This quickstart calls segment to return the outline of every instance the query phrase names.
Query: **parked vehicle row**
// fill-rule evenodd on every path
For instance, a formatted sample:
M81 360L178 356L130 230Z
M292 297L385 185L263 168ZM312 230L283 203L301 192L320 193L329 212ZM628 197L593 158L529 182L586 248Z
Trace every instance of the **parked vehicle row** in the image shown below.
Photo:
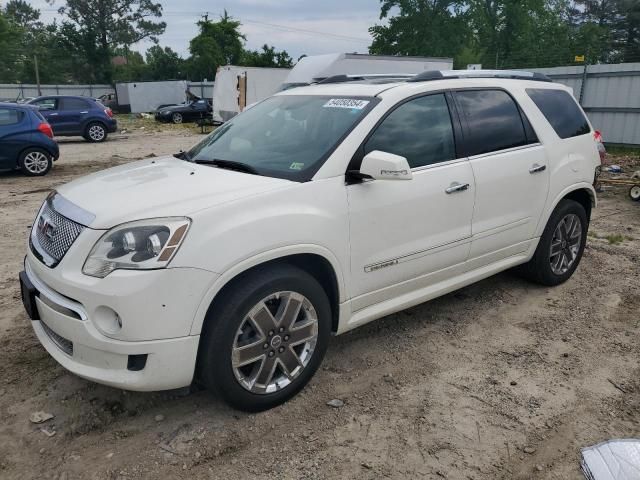
M600 162L598 138L570 90L537 74L494 72L445 73L428 71L407 81L352 79L283 91L236 116L184 154L127 164L73 181L54 192L43 203L30 234L25 269L20 276L23 301L39 341L60 364L82 377L127 390L159 390L183 387L196 381L210 388L236 408L255 411L275 407L299 392L318 369L333 333L338 335L384 316L424 302L515 266L525 277L550 287L569 280L581 261L596 195L592 185Z

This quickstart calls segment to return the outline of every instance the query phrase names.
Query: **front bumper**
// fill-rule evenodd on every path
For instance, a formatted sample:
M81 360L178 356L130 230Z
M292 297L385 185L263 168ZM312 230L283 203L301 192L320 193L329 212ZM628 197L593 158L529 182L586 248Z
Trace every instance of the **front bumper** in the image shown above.
M189 336L190 326L201 297L188 295L183 299L183 287L174 284L177 279L169 270L149 272L125 272L137 274L137 278L124 276L117 281L122 287L119 293L112 290L106 281L103 286L105 291L87 284L83 292L77 286L56 282L56 273L62 264L51 270L32 256L31 251L25 261L25 275L37 291L34 302L37 312L36 319L31 321L36 335L49 354L65 368L78 376L113 387L137 391L157 391L184 387L191 383L194 374L199 341L199 336ZM122 316L123 329L116 333L104 332L99 321L100 311L106 307L113 308ZM155 291L163 307L182 301L181 309L185 319L175 318L175 308L164 308L170 311L163 315L153 308L148 295ZM142 307L133 310L121 301L127 294L139 297ZM205 280L201 270L191 270L192 281ZM163 294L167 285L173 284L175 295ZM175 329L175 323L183 325L179 330ZM167 337L170 332L182 335ZM148 340L138 338L145 333ZM132 292L132 284L139 287ZM157 273L170 273L163 276Z

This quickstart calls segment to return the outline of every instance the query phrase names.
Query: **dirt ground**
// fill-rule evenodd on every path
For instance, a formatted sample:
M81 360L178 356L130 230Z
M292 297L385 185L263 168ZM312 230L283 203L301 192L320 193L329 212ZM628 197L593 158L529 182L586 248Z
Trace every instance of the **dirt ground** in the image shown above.
M612 438L640 437L640 204L627 199L626 189L606 189L594 214L586 253L574 278L558 288L541 288L507 272L439 299L386 318L343 336L334 338L321 370L301 394L285 405L266 413L250 415L231 410L206 391L139 394L104 387L74 377L52 360L36 340L21 304L17 277L26 248L26 238L36 210L50 189L84 174L152 154L169 154L188 147L202 137L187 127L159 129L147 122L144 131L132 121L124 135L95 146L79 140L60 140L62 157L48 177L32 179L16 174L0 174L0 479L246 479L405 478L488 479L580 479L579 448ZM40 425L30 422L30 415L41 410L55 417ZM624 157L625 168L640 167L639 157ZM345 402L341 408L326 406L334 398Z

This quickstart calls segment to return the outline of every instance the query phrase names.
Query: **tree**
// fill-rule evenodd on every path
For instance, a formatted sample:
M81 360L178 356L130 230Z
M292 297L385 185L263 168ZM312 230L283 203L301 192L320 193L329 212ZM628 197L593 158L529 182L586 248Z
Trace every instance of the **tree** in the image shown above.
M247 50L243 52L243 57L241 63L242 66L281 68L291 68L293 65L293 60L286 51L276 51L274 47L264 44L261 51L253 50Z
M3 10L0 10L0 53L0 83L11 83L18 80L15 65L22 53L20 44L21 32L7 17Z
M93 71L93 76L96 80L111 83L113 79L113 69L111 61L114 51L120 48L127 48L145 38L157 43L157 37L164 32L167 23L155 20L162 16L162 5L148 0L67 0L67 5L58 10L67 17L63 24L62 34L66 37L68 46L82 54Z
M192 79L213 79L219 66L230 64L238 64L242 58L244 49L243 42L247 39L239 30L241 23L233 19L225 10L218 22L210 21L207 16L197 23L200 31L198 35L191 40L189 49L191 54L189 61L189 72Z
M185 61L174 51L168 47L162 48L156 44L146 51L147 75L149 80L157 80L180 79L185 78Z
M388 25L376 25L368 29L373 37L373 42L369 49L371 54L408 55L451 57L457 55L467 45L470 33L466 11L464 9L464 2L457 0L381 0L382 5L380 19L388 19ZM389 14L393 11L398 11L394 17Z

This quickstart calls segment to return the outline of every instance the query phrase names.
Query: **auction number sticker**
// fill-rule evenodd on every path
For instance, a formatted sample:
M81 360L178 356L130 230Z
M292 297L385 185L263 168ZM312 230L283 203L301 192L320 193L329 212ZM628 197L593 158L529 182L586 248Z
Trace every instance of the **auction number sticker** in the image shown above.
M360 110L364 109L370 102L366 100L352 99L330 99L324 106L324 108L340 108Z

